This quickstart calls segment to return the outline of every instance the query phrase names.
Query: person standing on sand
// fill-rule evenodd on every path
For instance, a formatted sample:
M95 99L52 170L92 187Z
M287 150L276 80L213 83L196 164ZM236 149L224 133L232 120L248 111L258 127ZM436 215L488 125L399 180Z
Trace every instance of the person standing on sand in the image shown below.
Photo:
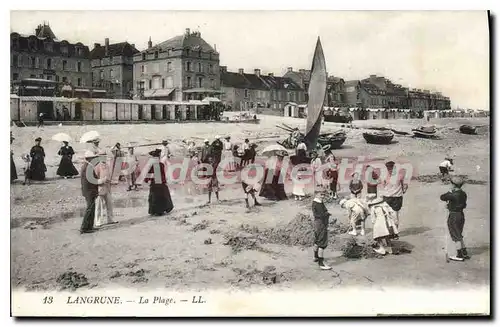
M373 240L377 243L378 247L373 250L380 255L385 255L386 253L393 254L391 239L397 239L399 231L394 219L396 217L395 213L389 205L380 197L375 197L372 193L369 198L372 200L367 204L370 209L370 214L373 226Z
M373 167L369 166L368 165L367 170L370 170L371 168L371 175L368 181L367 182L367 196L371 194L375 194L375 198L378 194L378 184L380 183L379 176Z
M211 174L212 175L208 176L209 180L208 187L208 200L207 204L211 204L211 199L212 193L215 193L217 201L218 202L220 202L219 195L219 183L217 177L217 166L218 164L212 156L210 156L208 160L208 164L210 164L212 168Z
M127 191L131 191L132 189L136 190L138 189L138 185L136 183L136 178L137 174L136 173L138 166L138 159L136 155L134 153L134 148L129 142L128 146L127 163L128 174L126 177L128 187Z
M470 259L462 236L465 220L464 212L463 211L467 206L467 195L461 188L464 182L462 178L455 176L451 178L451 183L453 186L452 190L440 196L440 200L447 202L447 207L449 211L447 223L449 232L452 240L456 243L457 252L457 256L452 256L448 259L455 261L464 261L464 259Z
M209 144L209 140L205 138L204 143L204 144L201 150L200 155L200 162L203 163L208 163L209 156L211 155L211 148Z
M113 221L113 206L111 194L111 170L106 161L106 154L103 150L99 155L99 163L96 165L95 170L98 180L97 179L98 189L98 196L95 201L96 201L95 209L96 209L94 226L99 227L104 225L117 223Z
M315 193L314 199L312 203L312 211L314 219L314 239L315 239L313 247L314 255L314 262L318 262L320 269L325 270L329 270L332 268L324 263L324 251L328 244L328 227L330 214L327 209L323 201L325 193L323 190L320 190ZM333 223L335 223L335 219Z
M95 213L95 201L98 196L98 187L97 182L98 178L93 165L93 162L97 156L90 150L85 152L85 160L81 168L80 177L81 175L81 186L82 194L86 201L87 206L80 229L80 234L87 233L91 233L95 231L94 227Z
M39 137L35 139L35 145L31 148L30 152L31 162L29 166L29 170L27 171L29 180L33 180L42 181L46 179L45 173L47 170L46 166L44 162L45 154L44 149L41 145L42 139Z
M351 175L352 179L349 185L349 188L351 193L351 197L355 198L359 198L361 197L361 193L363 189L363 184L359 177L359 175L358 173L354 173Z
M224 145L224 159L226 163L227 171L232 172L236 171L235 166L235 161L233 156L232 149L233 146L230 140L230 136L226 136L225 138Z
M153 174L153 178L145 178L144 181L150 183L150 187L148 201L149 205L148 210L148 214L154 216L161 216L172 211L174 207L167 184L165 164L160 161L161 149L157 149L148 153L152 158L152 164L149 170L148 174ZM160 174L160 176L156 176L155 172Z
M38 123L37 128L44 127L44 113L40 113L38 117Z
M63 141L63 145L60 149L58 153L61 157L60 163L58 169L56 173L57 175L66 178L70 177L71 178L79 174L77 170L74 166L72 162L72 158L75 153L72 147L68 143L67 141Z
M313 150L311 154L312 159L311 162L311 167L313 174L314 181L314 185L317 187L322 187L323 172L322 167L322 163L321 159L316 151L317 150Z
M386 163L386 167L388 171L388 180L384 181L385 186L384 193L384 201L394 210L396 214L395 221L396 226L399 230L399 221L400 223L399 211L401 210L403 202L403 196L406 192L408 188L408 184L404 183L404 176L400 176L399 172L394 169L395 165L395 161L390 161Z
M212 156L214 161L214 166L217 168L220 162L221 162L222 154L224 147L219 135L216 135L214 140L211 145L212 152Z
M113 184L116 184L124 179L124 175L121 175L121 171L123 167L124 162L123 157L124 159L124 154L122 150L121 149L121 145L120 143L116 143L114 147L110 150L113 156L111 171L112 176L110 176ZM115 176L117 176L118 180L115 179Z
M327 156L325 161L328 166L327 174L327 178L329 185L329 196L334 199L337 199L337 192L339 191L340 187L338 183L338 165L335 157L329 148L325 150L326 157Z
M13 158L13 151L11 150L10 152L11 156L10 160L11 164L11 168L10 166L11 172L11 183L15 182L13 181L17 179L18 179L17 171ZM14 139L15 139L12 134L12 132L10 132L10 144L12 145Z

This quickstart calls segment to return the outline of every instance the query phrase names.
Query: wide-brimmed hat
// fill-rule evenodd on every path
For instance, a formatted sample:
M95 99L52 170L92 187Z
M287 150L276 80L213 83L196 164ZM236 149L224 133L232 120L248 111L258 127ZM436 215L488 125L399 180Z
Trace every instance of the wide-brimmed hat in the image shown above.
M464 183L465 182L463 178L459 176L452 176L450 180L450 182L454 185L461 188Z
M42 138L41 137L37 137L35 140L35 142L43 141L42 140Z
M156 149L154 150L149 152L149 156L150 155L153 157L160 157L162 150L160 149Z
M205 138L204 143L209 143L209 141L210 140L206 139Z

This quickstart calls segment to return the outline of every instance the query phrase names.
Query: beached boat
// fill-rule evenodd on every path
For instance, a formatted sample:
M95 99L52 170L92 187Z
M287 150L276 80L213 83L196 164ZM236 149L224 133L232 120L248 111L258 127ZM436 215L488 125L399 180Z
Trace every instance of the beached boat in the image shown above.
M477 128L469 125L463 125L459 127L459 129L460 133L465 134L476 135L477 133Z
M395 135L395 133L389 130L384 130L380 131L371 131L363 133L363 137L366 141L367 143L372 144L390 144L392 141Z
M413 134L414 137L425 138L435 138L436 136L436 130L434 126L421 126L415 129L412 129L414 136Z

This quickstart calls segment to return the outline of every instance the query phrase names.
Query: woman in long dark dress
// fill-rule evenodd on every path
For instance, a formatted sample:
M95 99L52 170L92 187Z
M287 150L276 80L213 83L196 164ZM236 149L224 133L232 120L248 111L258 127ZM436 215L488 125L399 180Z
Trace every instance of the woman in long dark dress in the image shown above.
M145 181L150 183L150 188L148 201L149 205L148 214L155 216L160 216L164 214L172 211L174 207L167 184L165 172L165 165L160 161L161 149L157 149L148 153L154 158L154 162L149 170L149 174L153 174L154 175L156 171L161 174L161 183L157 183L155 176L151 178L146 178Z
M10 157L11 165L11 183L18 178L16 167L13 158L13 152L12 149L10 153L11 155L11 159ZM11 131L10 140L10 144L12 144L14 137L13 138L12 133Z
M40 144L42 139L39 137L35 139L35 146L32 147L30 151L31 163L28 172L28 176L30 180L34 180L41 181L45 180L45 173L47 170L46 166L44 162L45 155L44 148Z
M58 169L56 173L58 175L65 178L76 176L78 175L78 171L74 166L72 162L72 158L75 153L72 147L68 145L68 141L63 141L64 145L59 149L58 155L62 156Z
M271 200L279 201L288 199L284 188L285 175L280 182L280 176L282 161L284 157L284 154L280 153L277 156L277 160L276 167L273 169L266 168L265 170L264 177L259 195L260 196L265 198ZM272 181L269 185L268 181L268 175L273 173Z

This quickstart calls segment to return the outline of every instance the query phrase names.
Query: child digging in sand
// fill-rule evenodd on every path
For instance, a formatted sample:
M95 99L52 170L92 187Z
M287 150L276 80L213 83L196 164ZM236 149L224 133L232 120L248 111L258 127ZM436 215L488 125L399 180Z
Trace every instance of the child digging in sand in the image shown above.
M339 202L340 206L348 211L349 218L349 222L351 226L351 231L348 232L349 235L357 236L357 226L360 225L360 235L363 236L365 235L365 221L369 213L369 210L366 203L362 200L357 198L352 198L350 199L343 199Z
M325 270L329 270L332 268L324 263L324 250L328 244L328 223L330 215L323 201L326 192L322 190L317 192L316 193L312 205L312 210L314 218L314 234L315 240L313 250L314 248L314 262L318 262L320 269ZM336 219L332 222L335 223Z

